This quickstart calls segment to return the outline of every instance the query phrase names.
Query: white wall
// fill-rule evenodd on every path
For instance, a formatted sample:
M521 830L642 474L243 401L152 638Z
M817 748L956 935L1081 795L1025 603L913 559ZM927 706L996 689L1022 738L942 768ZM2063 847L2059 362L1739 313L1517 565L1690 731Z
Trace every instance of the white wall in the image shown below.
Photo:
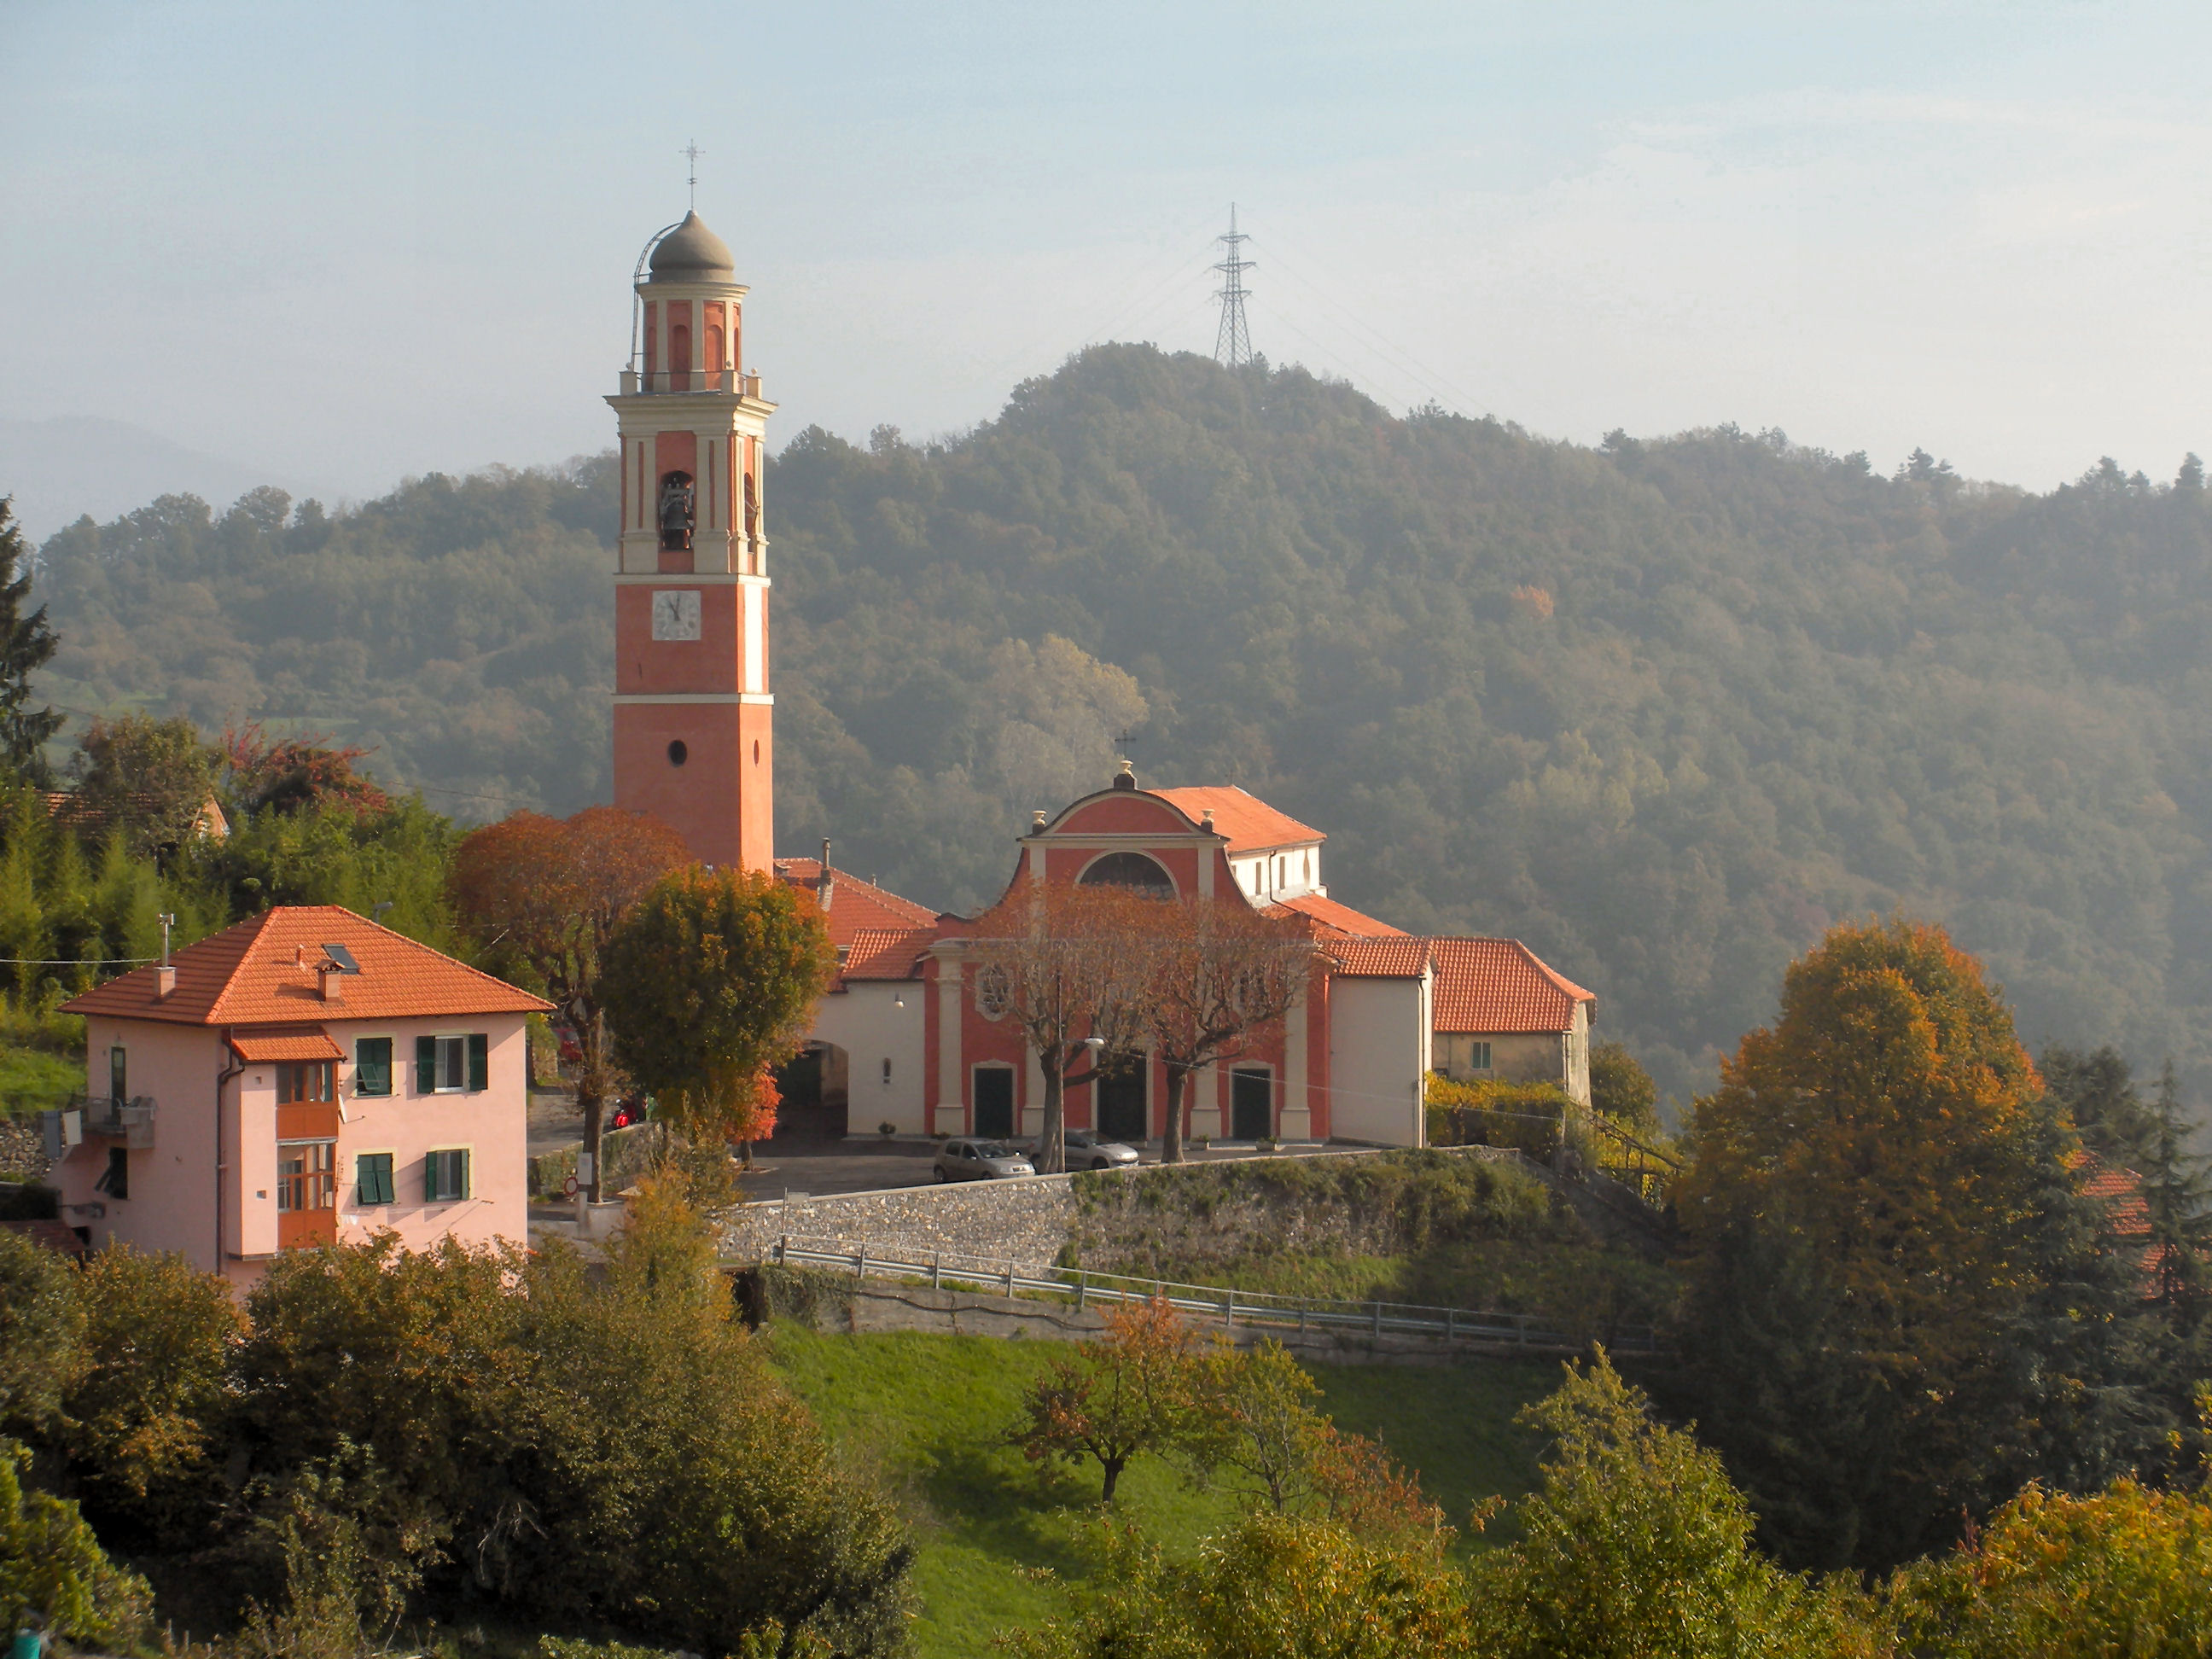
M1336 1137L1390 1145L1419 1145L1424 1139L1420 1100L1430 1056L1430 981L1425 978L1360 978L1337 976L1330 987L1331 1060L1331 1133Z
M891 1121L901 1133L920 1135L928 1132L925 1116L925 1006L922 983L916 981L858 982L821 1000L811 1036L846 1050L849 1064L848 1133L872 1134L882 1121ZM884 1062L890 1060L890 1081L884 1081Z

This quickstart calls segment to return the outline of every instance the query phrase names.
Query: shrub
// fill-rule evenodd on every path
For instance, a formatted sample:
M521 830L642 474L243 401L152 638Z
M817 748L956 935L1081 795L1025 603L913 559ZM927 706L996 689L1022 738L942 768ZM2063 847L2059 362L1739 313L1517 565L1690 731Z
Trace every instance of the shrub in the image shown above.
M20 1472L27 1455L15 1442L0 1441L0 1630L11 1635L32 1616L65 1641L102 1648L126 1648L138 1640L151 1619L152 1594L143 1578L110 1561L74 1504L21 1487Z
M40 1432L58 1420L63 1401L83 1368L85 1316L70 1264L52 1251L12 1230L0 1229L0 1427Z

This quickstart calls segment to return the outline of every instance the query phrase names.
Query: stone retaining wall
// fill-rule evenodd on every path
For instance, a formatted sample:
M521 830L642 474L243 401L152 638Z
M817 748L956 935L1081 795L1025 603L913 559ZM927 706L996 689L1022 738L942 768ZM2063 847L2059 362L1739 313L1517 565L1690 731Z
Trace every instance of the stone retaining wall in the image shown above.
M43 1125L36 1114L16 1116L0 1116L0 1173L21 1179L38 1180L44 1178L49 1164L45 1152Z
M1069 1237L1076 1211L1069 1176L1064 1174L773 1200L733 1207L719 1217L722 1253L728 1260L757 1261L769 1254L780 1236L805 1239L813 1244L856 1249L864 1245L1011 1260L1019 1272L1036 1273L1054 1264Z

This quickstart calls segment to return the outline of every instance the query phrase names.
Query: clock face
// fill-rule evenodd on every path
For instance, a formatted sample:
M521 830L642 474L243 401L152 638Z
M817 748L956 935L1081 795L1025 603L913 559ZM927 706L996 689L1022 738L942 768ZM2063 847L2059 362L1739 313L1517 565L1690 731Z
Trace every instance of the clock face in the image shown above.
M652 638L656 641L696 641L701 637L701 593L696 591L655 591L652 599Z

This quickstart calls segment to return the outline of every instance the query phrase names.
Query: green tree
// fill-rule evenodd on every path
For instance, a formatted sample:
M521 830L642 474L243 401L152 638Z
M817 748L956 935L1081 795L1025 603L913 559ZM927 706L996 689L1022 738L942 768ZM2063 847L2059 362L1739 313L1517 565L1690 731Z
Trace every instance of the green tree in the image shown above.
M1475 1570L1472 1617L1486 1653L1500 1659L1547 1659L1567 1653L1595 1659L1820 1656L1883 1653L1887 1648L1872 1604L1845 1580L1819 1586L1776 1567L1753 1547L1753 1513L1715 1452L1653 1419L1648 1398L1618 1376L1601 1352L1590 1366L1571 1365L1560 1390L1521 1413L1522 1423L1551 1437L1540 1491L1517 1509L1522 1539L1480 1559Z
M1592 1045L1588 1057L1592 1108L1633 1134L1650 1136L1659 1131L1656 1084L1624 1043L1610 1041Z
M2046 1046L2037 1060L2048 1095L2066 1111L2087 1148L2102 1160L2124 1167L2137 1168L2156 1140L2156 1125L2136 1092L2129 1063L2118 1049L2108 1044L2086 1053L2056 1043Z
M2193 1127L2181 1103L2176 1071L2170 1059L2162 1068L2158 1092L2149 1110L2150 1127L2142 1160L2145 1204L2149 1210L2154 1243L2157 1248L2156 1293L2160 1304L2179 1331L2192 1334L2203 1319L2212 1289L2206 1256L2208 1237L2212 1237L2212 1161L2187 1151Z
M211 1455L225 1444L234 1352L245 1335L245 1321L227 1282L172 1252L150 1255L116 1243L94 1255L82 1270L78 1290L86 1316L85 1369L67 1395L68 1445L98 1514L124 1516L157 1534L204 1518L209 1506L220 1500L220 1480Z
M50 707L33 707L30 685L31 676L52 659L58 643L44 605L25 615L32 578L25 566L27 546L13 514L12 496L0 498L0 763L15 781L37 787L49 787L51 781L42 747L62 725L63 716Z
M191 720L182 717L163 720L134 713L91 723L81 738L72 766L80 826L96 842L119 833L136 856L163 858L195 839L203 816L216 791L216 757Z
M615 1034L616 1059L656 1101L657 1112L696 1144L718 1145L744 1125L759 1096L763 1075L793 1052L810 1025L813 1007L835 977L836 956L815 900L766 873L692 866L665 874L633 904L606 944L601 1001Z
M18 1231L0 1228L0 1431L41 1434L59 1422L63 1403L83 1370L86 1316L71 1267L58 1255Z

